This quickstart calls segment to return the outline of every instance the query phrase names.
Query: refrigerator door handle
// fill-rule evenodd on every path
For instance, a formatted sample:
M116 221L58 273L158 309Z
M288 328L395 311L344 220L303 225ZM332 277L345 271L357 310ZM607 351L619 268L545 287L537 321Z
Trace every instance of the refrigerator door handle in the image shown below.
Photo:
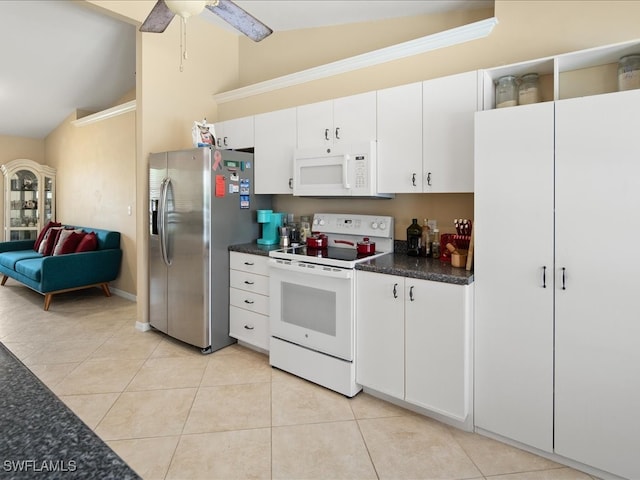
M160 219L159 224L159 233L161 257L166 266L170 266L172 261L168 258L167 247L167 239L166 218L167 208L168 190L172 180L168 177L165 177L161 184L159 208L158 215Z

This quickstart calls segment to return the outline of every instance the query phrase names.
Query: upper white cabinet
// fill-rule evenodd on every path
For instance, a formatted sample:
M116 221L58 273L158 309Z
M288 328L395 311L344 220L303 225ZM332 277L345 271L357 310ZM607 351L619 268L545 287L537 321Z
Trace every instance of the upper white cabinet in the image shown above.
M330 147L337 143L347 144L362 143L376 140L376 91L365 93L297 107L297 148Z
M613 237L635 239L640 233L640 218L637 214L640 197L637 181L640 171L637 153L630 145L640 129L640 89L481 112L477 115L475 218L476 363L475 422L478 427L624 478L640 478L640 458L635 447L640 418L637 407L640 402L640 352L637 343L640 333L636 302L636 264L621 250L602 247L608 226L622 230L625 235Z
M495 83L498 78L507 75L521 76L528 73L538 73L541 102L553 101L617 92L618 88L618 61L622 56L640 53L640 41L632 41L553 56L490 69L482 71L483 81L483 110L490 110L496 108L495 95Z
M222 149L231 149L250 148L254 146L254 116L249 116L236 119L219 122L214 124L216 137L216 145Z
M292 194L293 157L296 146L296 107L272 112L255 115L255 147L254 151L255 165L255 193L260 194Z
M456 75L439 78L423 82L423 123L423 192L432 193L473 192L474 184L474 115L478 108L478 73L473 71Z
M4 175L5 206L4 219L4 237L6 241L36 239L39 232L49 220L55 221L55 183L56 173L55 169L28 159L18 159L2 165L0 169Z
M422 108L422 82L418 82L377 91L377 122L378 190L383 192L406 193L420 193L423 189L423 156L422 123L423 119Z

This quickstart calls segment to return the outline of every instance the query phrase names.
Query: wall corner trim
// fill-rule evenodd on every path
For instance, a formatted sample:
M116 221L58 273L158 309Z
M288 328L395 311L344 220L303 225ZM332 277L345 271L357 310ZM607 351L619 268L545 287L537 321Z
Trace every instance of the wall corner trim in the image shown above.
M215 101L219 104L241 99L316 80L372 66L407 57L485 37L489 35L498 22L497 17L491 17L486 19L405 42L308 69L213 95Z
M91 114L71 122L75 127L83 126L110 118L136 110L136 100L131 100L131 101L118 105L114 107Z

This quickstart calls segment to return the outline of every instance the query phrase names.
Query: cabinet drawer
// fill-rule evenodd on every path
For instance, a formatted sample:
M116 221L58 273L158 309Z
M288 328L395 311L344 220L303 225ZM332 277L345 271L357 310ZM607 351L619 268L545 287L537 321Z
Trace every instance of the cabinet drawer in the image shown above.
M269 324L269 317L267 316L252 312L233 306L230 306L230 336L237 339L265 350L269 350L269 339L270 335Z
M230 272L230 287L252 292L267 296L269 295L269 277L241 271L231 269Z
M237 252L230 252L230 269L239 270L267 276L269 275L268 262L268 257Z
M262 295L234 288L230 288L230 305L265 315L269 315L269 297Z

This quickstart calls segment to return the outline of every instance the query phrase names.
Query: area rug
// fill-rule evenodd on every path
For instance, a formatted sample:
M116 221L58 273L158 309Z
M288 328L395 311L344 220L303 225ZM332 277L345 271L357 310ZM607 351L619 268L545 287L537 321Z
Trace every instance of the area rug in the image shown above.
M31 479L35 478L52 479L136 479L140 477L61 401L17 358L0 342L0 479Z

